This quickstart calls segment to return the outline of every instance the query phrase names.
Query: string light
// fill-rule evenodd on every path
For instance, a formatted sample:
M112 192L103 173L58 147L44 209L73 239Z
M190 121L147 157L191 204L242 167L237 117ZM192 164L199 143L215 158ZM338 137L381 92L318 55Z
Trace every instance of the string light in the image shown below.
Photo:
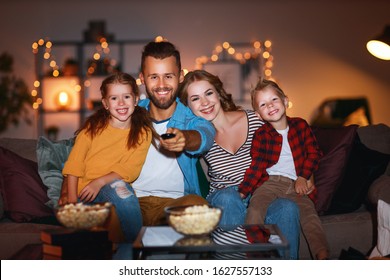
M218 44L212 52L211 57L203 56L196 58L195 62L196 64L196 69L202 69L204 64L209 63L226 60L232 59L237 61L242 64L245 64L248 60L253 59L259 59L261 55L263 61L262 72L264 78L273 80L272 79L273 56L271 54L271 49L272 43L269 39L263 42L257 41L247 45L252 49L243 52L239 52L237 47L234 47L234 44L226 41L221 44Z
M92 61L87 69L86 78L84 82L84 87L89 87L91 83L90 83L89 79L91 75L95 74L98 66L98 61L103 61L105 64L108 72L114 71L117 61L109 57L110 51L109 44L105 38L101 37L96 47L96 52L93 53L92 57ZM44 47L44 51L42 57L44 61L48 61L48 64L50 68L51 76L55 78L61 76L60 68L58 63L55 58L52 52L54 45L50 40L42 38L31 44L33 55L39 55L39 49ZM31 97L32 95L34 101L32 107L37 110L42 103L42 98L38 97L39 87L40 89L40 83L38 80L38 73L36 79L33 84L34 88L31 92ZM75 86L76 92L80 92L82 88L80 84ZM160 36L162 41L163 37Z

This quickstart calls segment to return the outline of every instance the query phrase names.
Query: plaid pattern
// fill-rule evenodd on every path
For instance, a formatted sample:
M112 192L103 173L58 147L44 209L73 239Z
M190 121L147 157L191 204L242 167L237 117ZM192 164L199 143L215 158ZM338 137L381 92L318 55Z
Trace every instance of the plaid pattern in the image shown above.
M247 238L250 243L267 243L270 237L270 230L266 228L261 225L245 225L244 230L245 228L245 233Z
M277 163L279 159L282 147L282 143L283 137L268 123L266 123L255 132L252 144L251 151L252 162L249 168L247 169L243 180L239 187L239 191L246 196L252 193L258 187L268 180L268 174L265 170ZM295 168L297 175L308 179L318 167L319 161L322 153L312 132L307 122L300 118L291 118L287 117L289 127L288 138L294 161Z

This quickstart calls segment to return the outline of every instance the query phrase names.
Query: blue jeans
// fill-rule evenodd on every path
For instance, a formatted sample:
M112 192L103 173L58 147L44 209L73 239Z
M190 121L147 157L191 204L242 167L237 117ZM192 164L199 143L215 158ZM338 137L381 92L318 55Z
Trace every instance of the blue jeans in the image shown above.
M116 212L124 235L127 242L133 242L136 238L142 226L142 217L141 210L139 204L138 199L135 194L133 188L129 184L125 182L120 180L116 180L102 187L98 195L93 202L111 202L115 207Z
M290 245L290 259L298 259L299 253L300 222L299 221L299 209L295 202L291 200L284 198L277 198L269 205L265 219L265 224L275 224L279 227L280 231L284 234Z
M290 200L282 198L278 198L271 203L268 208L265 220L265 224L276 224L289 242L290 246L290 259L298 259L299 241L300 233L299 214L299 210L296 204ZM221 220L219 224L220 227L228 228L235 225L244 224L246 213L246 202L240 196L235 187L230 187L223 189L214 191L207 196L207 201L213 206L220 206L223 210Z

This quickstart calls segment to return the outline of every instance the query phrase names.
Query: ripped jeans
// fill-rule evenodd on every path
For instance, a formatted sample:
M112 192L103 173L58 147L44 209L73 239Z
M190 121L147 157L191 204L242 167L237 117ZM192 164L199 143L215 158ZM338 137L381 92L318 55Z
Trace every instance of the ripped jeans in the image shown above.
M132 242L136 239L137 235L140 230L142 226L142 217L138 199L135 194L133 188L127 183L121 180L116 180L102 187L99 193L93 202L95 203L106 202L111 202L115 207L117 215L121 225L122 230L127 242Z

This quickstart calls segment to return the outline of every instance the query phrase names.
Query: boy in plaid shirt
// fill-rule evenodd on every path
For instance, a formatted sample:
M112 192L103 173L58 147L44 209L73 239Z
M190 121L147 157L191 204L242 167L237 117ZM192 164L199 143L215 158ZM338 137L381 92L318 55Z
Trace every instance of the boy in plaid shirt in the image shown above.
M271 80L260 79L251 95L253 108L261 119L266 123L255 132L252 144L251 153L252 161L250 166L247 170L243 181L239 186L239 191L242 198L251 195L246 218L246 224L263 224L267 208L271 202L277 198L287 198L296 202L300 210L300 222L303 233L309 244L310 250L316 259L328 259L328 247L324 232L313 202L308 196L314 189L309 180L318 166L319 160L322 155L315 138L307 122L300 118L293 118L287 117L286 112L288 105L288 98L277 84Z

